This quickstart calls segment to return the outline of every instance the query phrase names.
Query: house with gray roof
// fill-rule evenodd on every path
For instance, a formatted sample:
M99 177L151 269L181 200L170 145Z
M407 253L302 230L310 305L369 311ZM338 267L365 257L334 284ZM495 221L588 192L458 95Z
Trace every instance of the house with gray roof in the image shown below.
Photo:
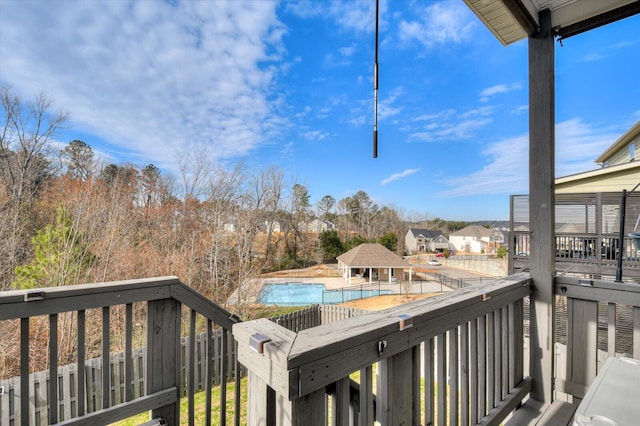
M414 228L410 228L405 235L405 251L407 255L421 253L442 251L451 247L449 241L442 232L443 231Z
M375 276L379 281L387 281L390 283L394 281L403 280L405 273L408 273L408 279L411 283L412 271L412 266L408 262L379 243L364 243L337 257L338 264L343 276L350 286L352 277L368 277L371 284Z

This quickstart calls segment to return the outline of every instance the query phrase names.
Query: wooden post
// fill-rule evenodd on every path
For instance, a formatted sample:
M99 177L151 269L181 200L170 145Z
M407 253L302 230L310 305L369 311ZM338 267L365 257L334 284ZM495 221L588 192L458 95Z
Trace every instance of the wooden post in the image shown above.
M297 334L266 319L259 319L233 325L233 334L238 346L238 359L249 371L248 396L248 415L247 422L248 426L290 425L313 426L326 424L326 413L324 388L302 397L297 396L297 380L292 380L287 366L288 356Z
M180 332L181 314L180 303L173 299L163 299L148 302L147 315L147 395L176 386L176 402L164 407L152 411L152 418L161 418L171 425L180 424L180 408L178 391L180 371Z
M530 274L535 288L532 296L530 337L532 389L531 396L535 399L550 405L553 398L554 330L554 293L555 257L555 198L554 194L555 134L555 109L554 40L550 10L546 9L539 13L540 32L529 37L529 154L530 215L531 249Z

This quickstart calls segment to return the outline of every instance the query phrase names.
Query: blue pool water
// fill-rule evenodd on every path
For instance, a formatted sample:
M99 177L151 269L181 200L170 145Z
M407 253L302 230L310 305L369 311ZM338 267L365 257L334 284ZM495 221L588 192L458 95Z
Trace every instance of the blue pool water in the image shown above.
M267 305L294 306L302 306L322 303L322 299L323 291L327 289L324 284L282 283L284 284L265 284L262 289L259 297L260 303Z
M288 283L280 283L278 284L265 284L262 289L259 298L259 303L267 305L292 306L303 306L317 304L329 304L342 303L351 300L375 296L382 294L391 294L389 290L327 290L324 284Z

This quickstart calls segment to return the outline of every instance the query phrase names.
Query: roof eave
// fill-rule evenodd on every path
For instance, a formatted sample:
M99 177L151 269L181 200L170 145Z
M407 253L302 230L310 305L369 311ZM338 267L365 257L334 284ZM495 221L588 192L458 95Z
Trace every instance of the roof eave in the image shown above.
M615 142L600 155L594 162L601 164L605 162L617 151L622 147L637 137L640 133L640 121L639 121L633 126Z
M550 0L542 6L536 5L530 0L463 0L467 5L504 46L508 45L538 33L539 28L538 17L539 12L538 7L550 8L551 12L551 24L556 34L561 40L640 13L640 0L612 0L604 1L594 0L558 1Z
M524 39L538 31L537 14L531 14L535 9L527 7L522 1L516 0L463 0L467 5L494 35L504 46L508 45ZM525 2L530 5L530 1Z

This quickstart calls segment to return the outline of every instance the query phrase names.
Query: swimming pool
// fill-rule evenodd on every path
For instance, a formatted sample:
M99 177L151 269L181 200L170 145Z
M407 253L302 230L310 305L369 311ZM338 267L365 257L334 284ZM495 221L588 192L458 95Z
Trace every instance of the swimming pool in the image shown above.
M292 306L302 306L322 303L322 295L326 288L324 284L308 284L297 282L283 283L264 284L259 297L260 303L267 305Z
M297 282L290 282L288 283L278 283L264 284L259 297L259 303L267 305L290 306L302 306L318 304L329 304L342 303L351 300L375 296L382 294L391 294L390 290L341 290L327 290L325 284L312 284Z

